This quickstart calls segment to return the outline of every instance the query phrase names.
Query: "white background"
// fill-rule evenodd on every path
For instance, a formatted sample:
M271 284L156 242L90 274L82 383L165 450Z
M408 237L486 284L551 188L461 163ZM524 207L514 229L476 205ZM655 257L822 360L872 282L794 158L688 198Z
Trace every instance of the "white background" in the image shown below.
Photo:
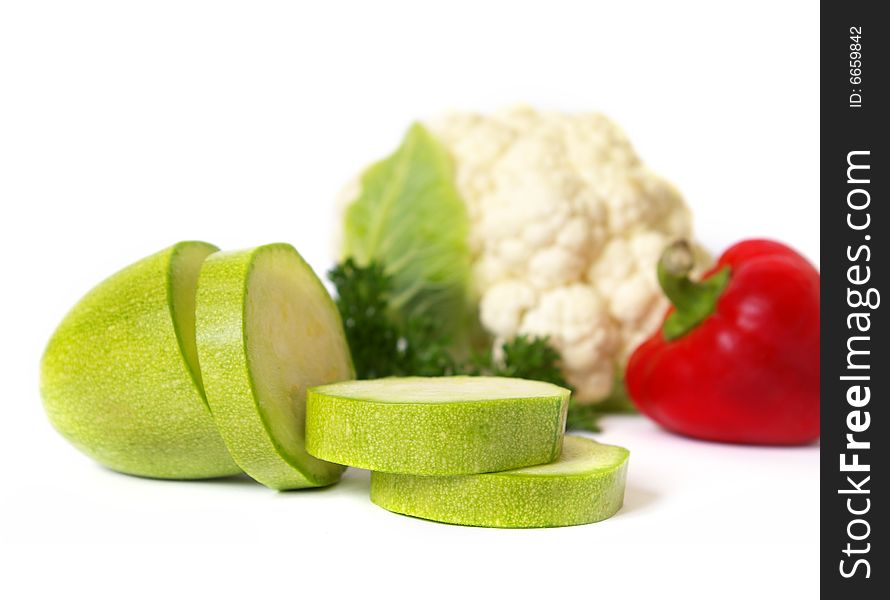
M120 267L180 239L203 239L228 248L278 241L293 242L320 272L332 263L333 196L365 163L391 150L410 121L453 108L487 110L519 102L563 110L603 110L623 126L650 167L677 183L695 212L698 235L715 252L741 238L764 235L783 239L817 261L819 248L818 167L818 12L816 3L560 2L177 2L3 2L0 9L0 233L3 255L0 448L4 466L0 512L1 596L26 599L48 591L72 597L228 597L352 592L367 597L579 594L583 597L812 598L818 593L818 448L758 449L693 442L662 432L642 418L611 418L599 439L627 446L633 451L625 509L610 521L559 530L509 531L445 526L390 514L367 501L367 473L353 471L331 490L277 494L245 480L195 483L156 482L111 474L75 452L45 421L37 391L37 366L43 346L62 315L91 286Z

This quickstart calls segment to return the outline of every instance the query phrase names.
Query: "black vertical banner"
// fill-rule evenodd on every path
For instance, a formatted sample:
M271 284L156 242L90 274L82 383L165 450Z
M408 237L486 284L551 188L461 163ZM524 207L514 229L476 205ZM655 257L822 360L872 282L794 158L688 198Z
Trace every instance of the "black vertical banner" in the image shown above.
M887 350L889 333L884 302L890 302L887 285L889 268L886 239L890 234L886 206L890 192L885 117L890 105L885 78L890 74L888 51L890 23L878 16L884 3L834 1L821 3L821 185L821 553L821 586L825 598L872 599L888 595L887 504L887 468L890 429L887 425L890 373Z

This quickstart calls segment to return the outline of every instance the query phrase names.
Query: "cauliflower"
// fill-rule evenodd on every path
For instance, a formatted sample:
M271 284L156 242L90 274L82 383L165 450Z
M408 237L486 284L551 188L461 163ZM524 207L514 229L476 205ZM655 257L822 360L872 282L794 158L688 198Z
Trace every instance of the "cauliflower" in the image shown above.
M478 297L481 324L493 336L495 349L518 334L546 335L561 354L566 378L575 388L578 402L591 403L607 398L631 351L657 328L667 306L656 279L656 263L664 247L674 239L691 237L691 215L677 189L645 168L621 129L601 114L566 114L538 112L529 108L517 108L490 115L457 113L430 123L429 128L450 153L454 163L454 178L470 220L469 241L473 290Z

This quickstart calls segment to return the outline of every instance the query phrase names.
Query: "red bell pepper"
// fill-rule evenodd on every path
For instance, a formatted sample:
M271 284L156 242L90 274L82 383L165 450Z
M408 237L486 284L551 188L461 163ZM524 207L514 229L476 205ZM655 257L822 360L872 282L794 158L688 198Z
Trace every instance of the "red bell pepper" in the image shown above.
M820 313L819 272L802 256L783 244L765 240L748 240L730 247L699 283L689 279L693 256L687 243L678 241L666 250L658 266L659 283L672 303L662 328L633 352L626 370L627 391L639 410L669 430L692 437L724 442L779 445L803 444L818 439L820 430Z

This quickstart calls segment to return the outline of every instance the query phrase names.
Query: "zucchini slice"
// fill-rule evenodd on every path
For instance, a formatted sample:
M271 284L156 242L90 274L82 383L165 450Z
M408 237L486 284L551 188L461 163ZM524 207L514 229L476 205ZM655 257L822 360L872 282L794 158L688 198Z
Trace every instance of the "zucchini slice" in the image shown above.
M600 444L585 437L566 435L561 458L549 464L501 472L457 477L417 476L374 472L371 477L371 501L389 511L446 523L488 527L514 528L553 527L585 524L603 520L615 514L623 504L627 464L629 452L622 447Z
M311 388L307 398L306 447L311 455L337 463L378 471L424 475L455 475L497 471L550 462L558 456L561 448L570 390L547 383L513 378L455 376L451 377L408 377L344 382Z
M309 456L304 447L305 397L307 387L352 378L353 367L337 308L320 281L294 248L286 244L272 244L251 249L213 254L204 264L198 282L197 305L197 348L208 404L231 456L248 475L272 489L289 489L327 485L337 481L344 467Z

